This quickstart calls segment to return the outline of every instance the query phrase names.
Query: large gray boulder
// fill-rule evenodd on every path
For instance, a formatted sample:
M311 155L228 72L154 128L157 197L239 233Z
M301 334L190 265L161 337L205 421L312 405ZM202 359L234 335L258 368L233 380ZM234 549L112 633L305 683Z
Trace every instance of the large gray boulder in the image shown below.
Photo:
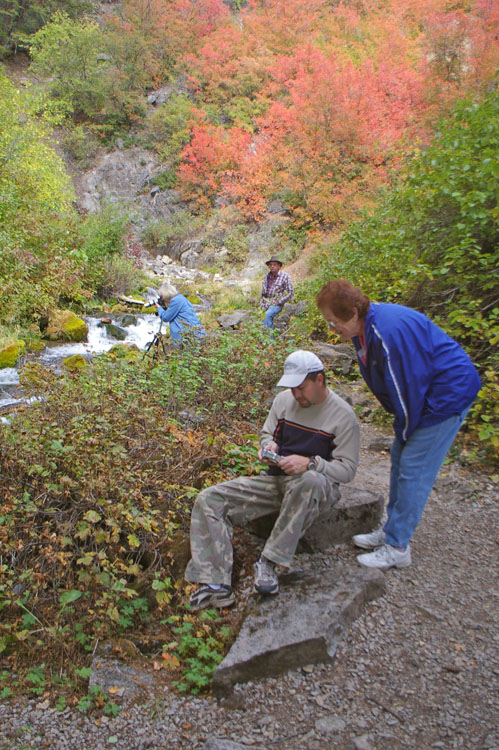
M351 485L342 485L341 490L341 500L326 514L322 514L320 518L306 531L299 544L298 551L321 552L336 544L350 542L352 535L369 532L378 527L380 523L384 506L384 498L380 494ZM273 513L248 523L247 528L258 536L265 538L269 536L278 514Z
M220 316L217 321L222 328L226 330L238 328L243 321L247 318L249 314L248 311L234 311L234 312Z
M314 344L314 350L318 357L327 365L340 368L343 374L349 374L354 364L357 360L355 349L347 344L339 344L335 345L323 343Z
M212 686L215 693L224 694L230 692L234 684L277 675L289 670L315 663L332 661L337 647L351 623L360 613L366 602L384 593L384 575L381 571L348 566L336 566L316 573L306 573L301 579L293 580L293 575L281 578L281 588L278 596L265 599L255 600L230 651L215 671Z

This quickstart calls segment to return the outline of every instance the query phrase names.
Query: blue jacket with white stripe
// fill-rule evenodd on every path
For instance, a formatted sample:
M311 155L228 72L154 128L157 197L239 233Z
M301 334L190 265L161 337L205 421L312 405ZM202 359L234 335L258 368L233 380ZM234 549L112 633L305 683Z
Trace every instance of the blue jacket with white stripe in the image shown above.
M424 315L407 307L393 304L371 303L365 322L365 343L363 347L358 336L352 339L357 352L361 373L372 392L387 411L394 414L394 427L396 438L405 443L416 428L434 425L462 412L473 401L481 386L479 375L470 359L461 346Z
M195 337L199 339L203 338L206 334L205 330L201 325L193 306L186 297L178 293L170 301L166 309L159 307L158 314L161 320L165 322L169 322L171 338L174 345L179 345L182 341L182 334L185 326L192 328Z

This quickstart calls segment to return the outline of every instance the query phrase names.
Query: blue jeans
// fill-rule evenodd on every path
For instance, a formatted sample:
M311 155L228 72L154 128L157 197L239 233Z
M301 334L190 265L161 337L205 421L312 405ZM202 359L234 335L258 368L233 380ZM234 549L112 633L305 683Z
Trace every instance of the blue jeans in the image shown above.
M262 324L270 329L273 329L273 321L274 317L280 313L283 307L279 305L272 305L266 310L265 317Z
M396 547L405 548L414 534L442 463L470 407L468 406L462 413L435 425L417 428L404 445L395 437L391 450L390 496L387 511L388 518L384 526L387 543Z

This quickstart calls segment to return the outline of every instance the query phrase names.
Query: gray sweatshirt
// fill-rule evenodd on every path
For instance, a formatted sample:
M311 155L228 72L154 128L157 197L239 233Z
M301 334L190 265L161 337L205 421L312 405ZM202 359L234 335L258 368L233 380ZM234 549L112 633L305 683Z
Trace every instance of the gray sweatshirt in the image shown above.
M278 394L274 400L268 416L262 429L260 441L263 447L273 441L279 446L278 453L284 456L295 454L317 458L317 471L326 474L333 482L348 483L354 478L359 460L360 429L354 411L345 401L328 388L328 396L322 403L305 408L300 406L289 389ZM282 474L282 470L274 466L269 470L273 474Z

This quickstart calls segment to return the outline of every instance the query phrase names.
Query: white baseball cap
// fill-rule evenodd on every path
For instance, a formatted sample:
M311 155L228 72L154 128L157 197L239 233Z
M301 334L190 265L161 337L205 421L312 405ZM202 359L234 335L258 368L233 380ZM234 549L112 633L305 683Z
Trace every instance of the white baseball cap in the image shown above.
M304 350L298 350L289 355L286 359L284 365L284 374L276 385L279 387L293 388L299 386L304 381L308 374L325 370L321 360L312 352Z

